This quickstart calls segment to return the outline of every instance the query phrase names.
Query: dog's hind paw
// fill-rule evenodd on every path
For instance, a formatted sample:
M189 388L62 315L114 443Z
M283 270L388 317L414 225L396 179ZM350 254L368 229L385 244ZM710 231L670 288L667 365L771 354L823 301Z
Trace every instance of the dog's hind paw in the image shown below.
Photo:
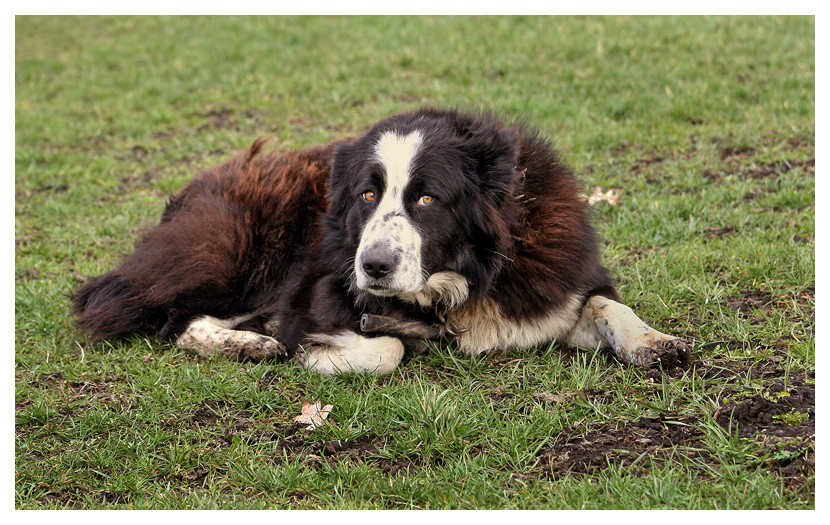
M268 336L253 334L253 337L249 337L242 341L238 342L237 347L238 351L236 354L239 359L244 359L256 361L272 358L279 355L284 356L287 354L285 346L278 341Z
M250 331L242 330L235 330L229 327L234 325L233 320L221 320L208 316L204 316L193 321L176 341L177 345L206 358L218 354L222 354L232 358L255 361L259 361L281 355L287 355L286 349L283 344L271 337Z

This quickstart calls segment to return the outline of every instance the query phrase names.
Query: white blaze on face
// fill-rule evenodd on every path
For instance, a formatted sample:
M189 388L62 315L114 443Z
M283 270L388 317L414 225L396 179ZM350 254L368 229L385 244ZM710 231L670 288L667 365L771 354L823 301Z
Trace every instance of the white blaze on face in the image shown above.
M407 215L404 200L404 191L411 178L412 163L422 143L422 135L416 131L404 136L391 132L383 133L377 143L375 149L375 158L383 167L385 174L385 187L376 204L376 208L365 225L355 260L355 273L358 287L377 294L400 292L416 292L422 288L424 281L421 268L421 235ZM378 254L384 255L392 264L392 271L384 277L371 277L364 268L364 264Z

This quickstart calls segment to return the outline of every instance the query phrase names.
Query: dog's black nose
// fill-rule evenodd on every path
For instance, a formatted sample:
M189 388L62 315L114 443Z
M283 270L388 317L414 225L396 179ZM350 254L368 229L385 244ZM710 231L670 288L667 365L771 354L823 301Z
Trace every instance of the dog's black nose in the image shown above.
M372 247L364 251L361 258L362 267L367 275L375 279L379 279L388 275L395 269L398 263L398 257L394 254L385 249L376 247Z

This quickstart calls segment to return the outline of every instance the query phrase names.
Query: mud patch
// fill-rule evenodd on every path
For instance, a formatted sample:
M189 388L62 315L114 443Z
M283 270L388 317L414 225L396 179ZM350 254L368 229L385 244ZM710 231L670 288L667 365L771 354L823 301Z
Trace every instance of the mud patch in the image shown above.
M813 287L808 287L799 291L775 296L766 290L754 289L743 289L738 294L730 295L726 301L728 307L742 316L751 318L751 323L761 323L766 322L763 316L772 317L778 312L789 312L788 320L795 324L803 325L809 330L813 330L815 319L815 291Z
M815 392L814 385L809 385L802 379L796 378L792 383L775 382L765 393L731 401L718 408L713 417L723 428L736 428L741 437L748 437L758 433L788 437L810 435L815 434Z
M659 163L663 161L663 157L653 153L649 153L639 158L631 168L631 171L635 173L639 173L643 172L645 168L653 164Z
M710 170L705 170L702 172L702 176L712 182L721 182L723 179L723 175L719 172L714 172Z
M642 418L638 421L621 425L607 425L578 437L571 437L554 445L540 449L542 477L555 479L570 474L589 474L607 469L609 464L620 464L636 475L645 475L650 465L642 459L659 460L669 458L677 446L697 447L703 434L693 426L693 421L675 417L670 414L661 414L660 416ZM691 457L709 454L698 450L690 450L685 453Z
M200 131L206 129L229 129L241 131L243 127L239 121L234 110L226 107L213 109L200 116L205 119L204 123L196 128ZM255 120L256 114L252 111L248 110L240 113L241 117L245 120Z
M66 184L59 184L55 185L51 184L46 184L38 187L34 189L34 193L42 193L47 192L55 194L65 192L69 190L69 186Z
M716 227L709 228L708 232L703 236L706 238L721 238L725 236L729 235L738 231L735 227L726 225L728 226Z
M722 428L741 437L759 442L761 446L769 455L761 460L762 465L782 477L790 491L805 487L810 491L815 491L815 395L814 378L811 385L799 377L791 382L776 382L766 393L730 401L717 409L713 417Z
M46 193L54 195L63 193L69 190L69 185L65 184L45 184L33 188L16 191L15 196L15 201L20 201L25 200L37 194L42 194Z
M36 280L40 279L42 275L40 271L35 267L31 268L28 268L16 274L16 280Z
M48 505L52 505L66 509L74 509L79 510L88 508L87 498L91 497L103 504L116 505L128 505L130 502L130 495L122 493L110 491L104 491L91 494L81 488L74 485L57 489L44 483L39 487L45 490L50 491L43 495L40 501Z
M191 485L200 484L207 476L211 471L211 469L205 466L200 466L195 468L183 470L179 470L173 473L170 477L186 484Z
M752 290L744 289L737 295L728 296L727 305L731 310L745 314L749 314L755 309L763 309L771 305L772 301L772 297L770 293L762 290Z
M344 462L348 464L364 464L381 470L387 475L395 475L400 472L422 467L425 463L424 458L417 453L411 456L392 460L384 450L386 441L376 436L364 436L351 441L333 440L319 442L311 441L305 429L305 425L293 423L282 430L283 437L278 440L278 451L275 457L301 457L312 463L321 463L335 464Z
M120 178L120 182L125 186L140 187L147 188L151 187L155 181L162 179L162 175L157 172L148 170L142 173L137 172Z
M725 177L734 176L755 180L764 179L777 180L780 176L801 167L806 173L815 175L815 158L801 159L791 159L765 163L741 163L740 159L746 158L742 155L737 157L729 155L721 160L726 160L724 169L718 171L704 170L700 175L713 182L721 182ZM745 201L757 197L757 192L751 192L744 196Z
M742 145L738 146L734 146L722 148L719 153L719 157L721 161L723 161L732 157L746 157L754 155L755 151L752 147Z
M654 462L678 461L677 454L717 468L720 462L715 450L708 447L704 422L697 418L668 412L623 424L610 424L581 433L572 429L550 446L543 447L539 452L541 477L555 479L569 475L590 475L605 471L611 465L621 466L633 475L647 475ZM783 479L790 490L814 491L815 467L815 397L814 380L799 377L787 382L778 379L764 394L743 396L744 392L736 380L735 389L727 389L728 396L712 416L724 435L733 435L753 443L758 450L756 466L766 469ZM782 368L770 366L753 376L783 375ZM705 366L696 371L698 377L717 377L722 368L716 366L709 375ZM737 378L744 373L736 370L726 370Z
M35 388L56 390L67 396L67 403L59 409L59 413L75 402L85 400L93 401L103 404L109 404L117 402L128 405L127 396L115 392L113 388L116 383L123 381L123 378L113 375L109 375L101 380L83 381L67 379L63 372L57 371L31 379L29 385Z

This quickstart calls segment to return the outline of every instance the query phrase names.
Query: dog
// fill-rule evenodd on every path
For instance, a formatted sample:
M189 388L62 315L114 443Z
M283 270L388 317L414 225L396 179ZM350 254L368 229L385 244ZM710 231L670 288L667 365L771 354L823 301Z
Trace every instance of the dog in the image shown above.
M400 364L407 348L418 349L418 335L362 331L360 322L370 316L439 329L428 333L451 340L465 354L541 346L552 342L591 349L610 348L621 361L642 367L673 366L687 362L690 347L684 341L653 329L622 303L607 269L602 266L589 209L575 177L543 135L521 121L508 122L488 112L426 108L382 119L361 136L283 154L264 153L260 138L238 157L200 174L168 202L159 224L148 232L118 268L79 287L72 300L79 327L94 341L136 334L152 334L205 357L217 354L252 360L287 357L324 375L354 371L388 375Z

